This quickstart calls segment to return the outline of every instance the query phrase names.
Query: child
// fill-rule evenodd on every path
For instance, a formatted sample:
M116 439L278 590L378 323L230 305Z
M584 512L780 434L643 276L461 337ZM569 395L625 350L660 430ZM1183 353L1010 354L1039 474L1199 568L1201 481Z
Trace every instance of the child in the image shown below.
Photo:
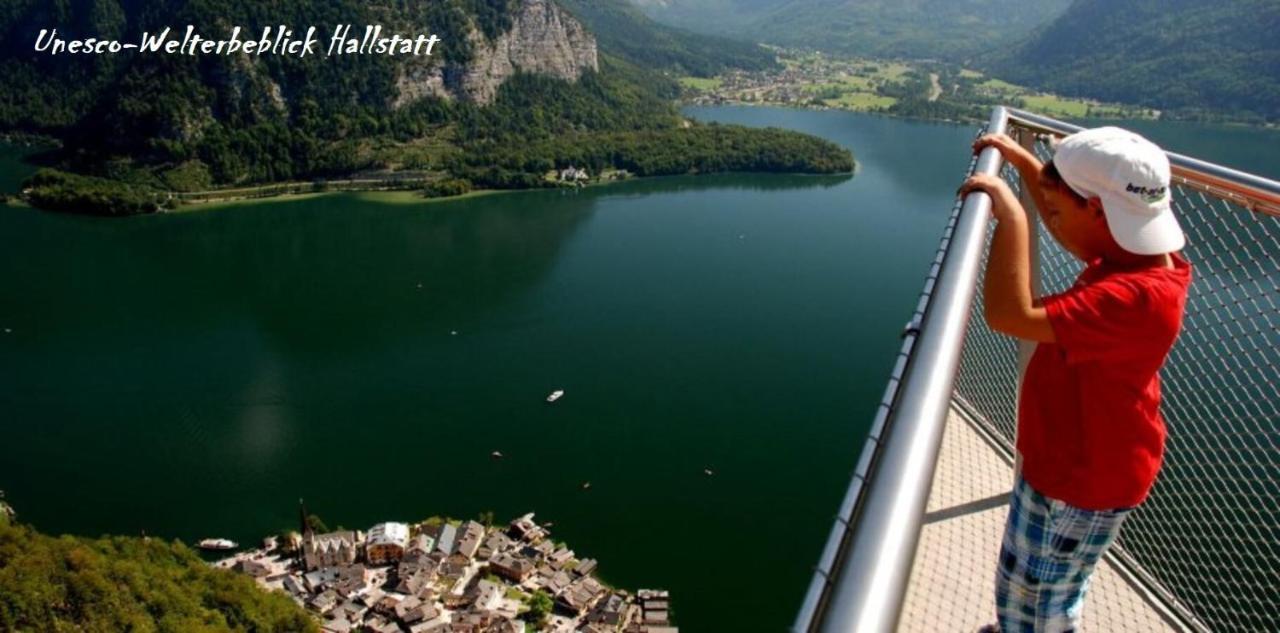
M1178 334L1191 276L1190 265L1178 254L1186 241L1170 206L1170 166L1164 151L1136 134L1110 127L1080 132L1064 139L1047 165L1005 135L987 135L975 141L975 151L994 146L1018 170L1050 234L1062 247L1087 265L1070 290L1033 301L1031 294L1028 219L1019 201L1001 178L977 175L964 182L960 193L987 192L997 222L985 275L984 302L986 321L993 330L1039 343L1023 378L1018 406L1017 449L1023 460L1017 475L996 574L997 625L983 630L1011 632L1061 632L1077 630L1083 599L1095 564L1114 540L1126 515L1145 499L1161 466L1165 429L1159 410L1160 388L1158 372Z

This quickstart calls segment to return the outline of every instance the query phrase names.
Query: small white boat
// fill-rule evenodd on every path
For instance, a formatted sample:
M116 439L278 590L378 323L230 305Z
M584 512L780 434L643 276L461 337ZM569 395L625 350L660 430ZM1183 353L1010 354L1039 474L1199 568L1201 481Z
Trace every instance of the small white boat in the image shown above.
M216 539L205 539L198 542L198 548L206 550L229 550L237 548L238 544L228 539L218 538Z
M495 459L500 459L504 457L503 453L499 451L496 450L491 453L491 457Z
M564 390L560 390L558 389L549 394L546 399L547 403L552 403L556 401L561 398L565 394Z
M704 474L707 476L712 476L714 475L714 471L712 469L708 468L704 468Z

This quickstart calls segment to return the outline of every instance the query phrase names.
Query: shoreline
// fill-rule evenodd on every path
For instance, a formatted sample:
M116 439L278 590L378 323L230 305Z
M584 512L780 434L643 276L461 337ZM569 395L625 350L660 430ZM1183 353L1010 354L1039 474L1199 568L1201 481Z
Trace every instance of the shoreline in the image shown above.
M362 199L393 205L411 205L458 201L467 199L522 192L569 190L610 185L652 177L632 177L627 179L585 184L581 187L548 187L513 189L477 189L461 194L431 197L420 194L421 189L388 189L383 187L357 188L313 192L273 194L181 203L176 208L151 215L182 214L219 210L226 207L288 202L326 197L343 194L350 194Z
M505 189L476 189L462 194L430 197L422 195L419 188L391 188L380 186L342 188L323 191L291 191L262 195L246 195L217 199L190 201L180 201L176 207L151 213L130 215L121 217L147 217L191 214L221 210L228 207L249 206L292 202L346 194L365 200L391 205L412 205L453 202L467 199L507 194L547 191L578 191L584 189L602 188L631 182L650 181L665 178L738 174L759 174L783 176L818 177L856 176L862 164L855 160L854 169L848 172L825 174L786 172L698 172L653 176L630 176L626 178L605 180L573 186L569 185ZM0 205L32 209L37 211L89 217L100 217L90 214L64 213L42 209L31 204L16 194L10 194L9 201ZM305 183L276 183L260 186L264 189L275 187L291 187Z
M899 114L886 110L869 110L790 102L768 102L727 99L717 103L699 103L694 100L677 100L678 107L701 107L708 108L728 106L769 107L819 111L830 111L873 116L909 121L943 123L962 125L985 123L985 119L976 118L965 120ZM1214 119L1204 120L1169 117L1126 117L1104 116L1071 117L1058 113L1048 113L1038 112L1032 109L1026 111L1064 121L1078 120L1118 121L1122 120L1151 121L1163 123L1220 126L1233 129L1250 130L1280 131L1280 123L1253 123L1241 120L1229 119L1218 120Z
M344 194L350 194L360 198L380 202L385 204L408 205L458 200L526 190L480 189L454 196L428 197L420 195L417 190L391 190L380 188L350 189L317 192L295 193L284 193L264 196L235 198L195 202L185 202L173 209L150 215L175 215L215 211L228 207L245 206L255 206L261 204L282 203L321 198Z
M656 180L666 178L751 174L802 177L855 177L863 165L855 159L852 171L824 174L801 172L763 172L741 171L695 172L649 176L630 176L625 178L595 181L575 186L569 185L504 189L476 189L462 194L430 197L421 195L419 189L389 189L385 188L351 189L298 193L286 193L263 196L181 203L177 208L150 215L178 214L212 210L227 206L294 201L343 194L352 194L358 197L386 204L409 205L426 203L449 202L472 198L506 194L559 191L564 192L574 192L584 189L603 188L627 183Z

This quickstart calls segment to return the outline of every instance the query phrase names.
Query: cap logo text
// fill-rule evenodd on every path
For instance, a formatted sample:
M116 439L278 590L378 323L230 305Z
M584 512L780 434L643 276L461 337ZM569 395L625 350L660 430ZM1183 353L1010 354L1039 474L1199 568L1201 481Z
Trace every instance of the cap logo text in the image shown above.
M1138 194L1148 204L1159 202L1165 198L1168 192L1168 187L1157 187L1153 188L1129 183L1126 188L1126 192Z

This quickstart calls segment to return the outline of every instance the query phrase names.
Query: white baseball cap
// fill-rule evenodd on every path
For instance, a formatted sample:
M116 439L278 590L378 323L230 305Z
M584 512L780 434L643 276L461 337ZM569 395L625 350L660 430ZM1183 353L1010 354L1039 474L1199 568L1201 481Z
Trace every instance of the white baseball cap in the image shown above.
M1166 154L1159 147L1135 133L1116 127L1102 127L1082 131L1067 137L1058 144L1053 160L1063 181L1085 199L1098 197L1101 201L1109 229L1119 246L1132 253L1148 255L1176 252L1185 246L1185 236L1171 208L1171 168Z

